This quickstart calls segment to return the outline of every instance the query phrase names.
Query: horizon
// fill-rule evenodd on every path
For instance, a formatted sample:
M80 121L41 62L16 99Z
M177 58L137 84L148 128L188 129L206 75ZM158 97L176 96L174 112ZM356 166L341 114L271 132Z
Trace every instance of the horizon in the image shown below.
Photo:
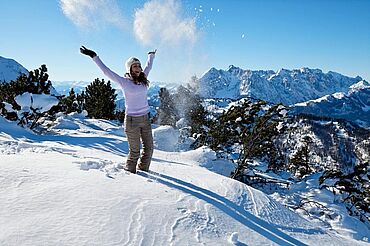
M105 78L91 59L79 53L79 47L83 45L95 51L107 66L120 75L124 74L124 61L131 56L137 56L144 66L147 51L158 49L149 80L170 83L187 83L193 75L199 77L211 68L226 69L231 65L247 70L272 70L276 72L281 69L293 70L302 68L319 69L325 73L332 71L350 77L359 76L370 82L370 11L370 1L357 0L353 1L338 0L308 1L279 0L275 1L226 1L217 0L210 2L200 0L192 1L161 0L120 2L115 0L87 1L58 0L52 1L33 0L29 1L16 0L11 2L0 1L2 30L4 38L0 40L0 56L15 60L31 72L46 63L51 81L91 81L97 78Z

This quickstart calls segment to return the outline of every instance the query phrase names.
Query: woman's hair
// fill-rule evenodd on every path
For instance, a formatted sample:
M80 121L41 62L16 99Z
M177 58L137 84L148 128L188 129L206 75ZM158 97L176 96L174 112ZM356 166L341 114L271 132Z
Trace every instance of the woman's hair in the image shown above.
M135 75L131 73L131 70L129 75L129 73L126 73L126 77L130 78L135 84L139 85L141 84L146 86L149 87L149 83L150 83L146 76L144 72L140 72L139 76L135 76Z

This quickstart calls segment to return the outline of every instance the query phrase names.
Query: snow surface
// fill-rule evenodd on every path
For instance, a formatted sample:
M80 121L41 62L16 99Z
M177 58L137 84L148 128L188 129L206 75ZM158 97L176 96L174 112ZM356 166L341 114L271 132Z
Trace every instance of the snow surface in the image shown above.
M66 116L60 115L53 130L43 135L36 135L30 131L0 117L0 245L307 245L359 245L369 245L352 238L350 233L340 234L339 227L334 231L315 221L308 221L294 211L287 208L264 193L224 176L232 169L231 163L226 164L224 160L217 160L213 151L205 147L190 151L180 152L155 149L150 173L129 174L116 167L126 161L128 150L128 143L121 125L111 121L88 119L82 115L73 114ZM161 127L153 130L162 135L174 136L173 129ZM154 139L159 146L166 146L165 138Z

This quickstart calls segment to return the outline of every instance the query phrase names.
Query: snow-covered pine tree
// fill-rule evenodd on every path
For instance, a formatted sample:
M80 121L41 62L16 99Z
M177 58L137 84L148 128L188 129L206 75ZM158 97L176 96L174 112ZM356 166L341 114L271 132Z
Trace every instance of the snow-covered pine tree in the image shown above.
M22 74L15 80L13 80L8 83L0 83L0 101L10 103L14 109L20 109L19 104L18 106L14 98L18 95L21 95L26 92L34 94L50 94L51 83L48 79L49 75L47 73L47 68L45 64L44 64L39 68L29 72L28 77L26 74Z
M293 156L289 159L288 168L289 171L296 176L300 177L300 178L313 172L314 170L311 169L310 156L310 146L312 143L312 138L308 136L304 136L303 139L303 144Z
M221 155L225 153L230 154L237 152L239 155L237 162L237 167L232 176L233 178L244 181L245 176L245 172L248 168L250 161L254 159L262 159L268 162L270 168L284 165L284 160L275 142L278 137L283 131L285 127L280 127L280 123L284 120L285 116L282 112L287 110L284 106L280 104L268 106L266 102L261 100L253 102L250 100L244 100L232 106L216 118L210 125L208 132L199 137L201 143L209 146L214 150Z

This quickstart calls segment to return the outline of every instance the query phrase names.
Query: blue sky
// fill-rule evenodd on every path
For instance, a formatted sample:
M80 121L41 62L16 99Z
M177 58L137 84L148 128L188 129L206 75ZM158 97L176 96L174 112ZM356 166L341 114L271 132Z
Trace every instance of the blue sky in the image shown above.
M105 78L94 63L79 53L80 44L93 49L110 68L120 74L124 73L124 61L131 56L137 56L144 64L148 50L158 49L154 67L149 77L150 81L176 82L187 83L192 75L200 76L210 68L225 69L232 64L244 69L261 70L277 70L281 68L292 69L305 67L322 69L324 72L333 71L352 77L359 75L370 82L370 0L312 0L308 1L292 0L185 0L181 1L169 0L134 1L100 0L6 0L0 2L1 13L0 18L1 31L0 46L0 56L14 59L30 70L36 69L42 64L47 64L51 81L76 80L91 81L97 77Z

